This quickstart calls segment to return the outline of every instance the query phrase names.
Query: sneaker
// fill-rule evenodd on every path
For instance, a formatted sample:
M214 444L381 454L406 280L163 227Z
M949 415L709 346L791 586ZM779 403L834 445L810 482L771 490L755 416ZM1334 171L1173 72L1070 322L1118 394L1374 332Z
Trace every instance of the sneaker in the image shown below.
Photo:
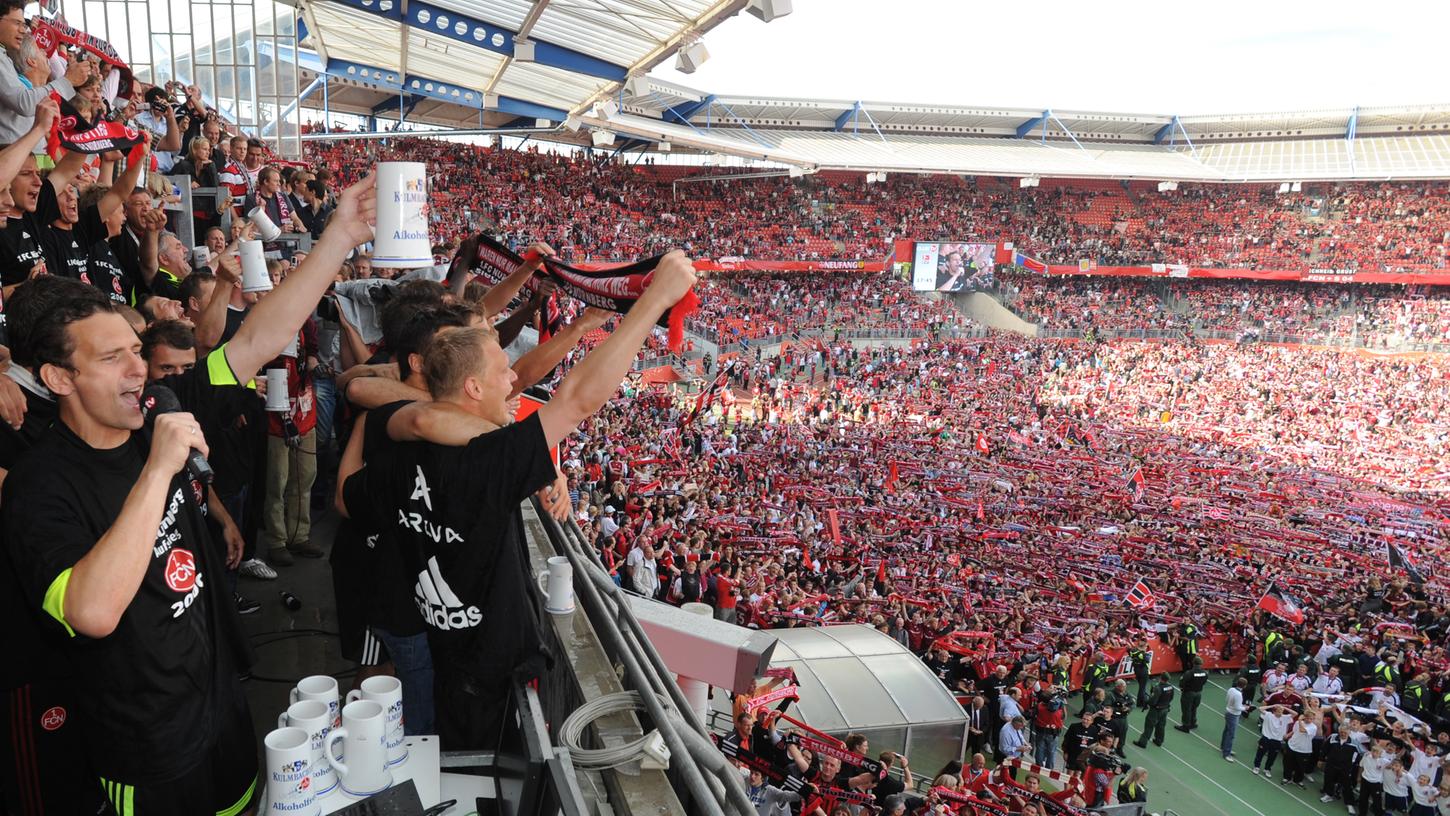
M1304 774L1303 781L1307 783L1313 783L1315 780L1312 774Z
M1305 783L1301 781L1295 783L1299 788L1303 789L1307 789Z
M309 541L298 544L289 545L287 548L292 554L308 558L321 558L326 554L321 548Z
M1225 760L1231 763L1236 762L1235 756L1229 755L1224 757Z
M260 603L252 599L245 597L238 593L234 593L234 599L238 614L243 615L248 615L257 612L261 607Z
M1260 775L1261 771L1258 767L1253 767L1252 770L1253 775Z
M254 557L244 560L239 567L239 573L243 576L259 580L273 580L278 577L277 572L260 559Z
M284 547L277 547L269 550L268 559L274 566L290 566L294 564L295 560L291 551Z
M1327 794L1320 796L1320 801L1323 803L1327 803L1333 801L1334 797Z

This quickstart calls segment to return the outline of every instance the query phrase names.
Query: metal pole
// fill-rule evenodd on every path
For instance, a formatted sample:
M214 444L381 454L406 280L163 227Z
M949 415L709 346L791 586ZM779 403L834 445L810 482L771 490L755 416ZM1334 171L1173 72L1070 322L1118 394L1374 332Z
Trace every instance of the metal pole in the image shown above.
M419 132L411 135L424 137L433 136L472 136L495 135L516 135L522 132L529 133L553 133L561 130L562 126L544 129L532 129L525 131L510 128L451 130L442 130L435 132ZM391 138L400 135L396 132L373 132L352 133L348 132L334 133L319 132L302 135L303 141L332 141L358 139L366 140Z

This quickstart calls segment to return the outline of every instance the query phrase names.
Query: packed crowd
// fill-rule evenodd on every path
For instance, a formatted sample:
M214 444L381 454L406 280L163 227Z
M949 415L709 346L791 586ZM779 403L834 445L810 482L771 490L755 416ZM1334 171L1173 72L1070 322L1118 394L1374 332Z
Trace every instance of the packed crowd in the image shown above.
M484 222L521 243L546 239L570 257L631 258L667 246L682 246L701 257L739 257L771 260L878 259L889 255L894 237L909 236L918 240L1006 240L1043 262L1072 264L1084 258L1106 265L1145 265L1158 262L1251 269L1323 267L1384 271L1443 271L1446 267L1450 216L1444 183L1346 183L1281 195L1274 185L1187 185L1163 195L1150 184L1109 181L1054 182L1026 190L991 178L893 175L884 183L867 184L860 173L825 172L803 179L769 178L740 181L675 183L682 177L724 173L706 168L615 161L601 157L504 150L405 137L386 144L373 140L312 143L307 160L333 168L348 180L383 158L448 164L451 172L434 176L440 203L434 213L437 237L446 244Z
M1073 666L1072 687L1096 654L1130 649L1144 630L1177 641L1184 625L1215 642L1216 657L1238 666L1274 632L1315 656L1329 631L1346 633L1395 624L1423 631L1447 614L1439 578L1418 586L1387 564L1389 544L1416 553L1426 574L1439 576L1450 508L1446 374L1443 360L1374 359L1337 352L1189 343L1085 345L996 336L906 350L788 347L779 357L726 361L722 407L694 414L700 402L654 392L611 403L565 460L584 526L623 585L670 602L705 601L724 619L766 628L856 621L875 626L926 658L965 701L984 692L993 711L993 664L1031 685ZM1433 698L1450 691L1450 669L1440 631L1421 645L1374 642L1374 661L1395 651L1406 680L1425 671ZM1307 617L1297 626L1249 614L1270 584L1302 598ZM1157 600L1151 610L1133 610L1122 601L1139 580ZM996 730L985 727L979 745L995 745Z
M1047 277L1030 273L1000 273L999 278L1005 285L1002 297L1016 312L1045 329L1084 332L1163 332L1175 337L1194 330L1230 338L1292 338L1310 344L1359 345L1375 349L1393 349L1416 345L1450 345L1450 294L1437 287L1248 281L1211 279L1189 281L1097 276Z
M915 294L907 283L888 274L853 272L777 273L739 273L713 277L701 286L703 305L689 325L691 330L720 345L764 337L788 335L808 329L898 329L937 335L946 327L963 326L971 322L947 300L924 300Z

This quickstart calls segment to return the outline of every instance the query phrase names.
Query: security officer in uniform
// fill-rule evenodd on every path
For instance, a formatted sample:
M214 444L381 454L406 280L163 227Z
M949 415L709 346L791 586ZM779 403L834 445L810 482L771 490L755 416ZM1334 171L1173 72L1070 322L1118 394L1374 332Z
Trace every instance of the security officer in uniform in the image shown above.
M1146 637L1141 637L1137 643L1129 650L1127 655L1131 662L1133 674L1138 686L1136 698L1136 705L1140 708L1147 708L1147 692L1150 678L1151 654Z
M1181 706L1182 723L1174 728L1186 733L1197 727L1197 713L1201 700L1203 690L1207 683L1209 674L1202 666L1202 659L1195 657L1192 662L1191 668L1184 673L1181 682L1182 691Z
M1398 656L1391 654L1386 654L1374 667L1373 674L1376 681L1382 686L1392 685L1400 689L1401 672L1398 668Z
M1128 729L1129 725L1128 717L1134 706L1135 698L1127 692L1127 681L1119 679L1114 685L1113 690L1108 693L1107 702L1113 713L1109 725L1116 739L1114 751L1120 756L1125 756L1123 749L1127 742Z
M1329 661L1329 665L1339 667L1339 676L1347 693L1361 688L1359 673L1359 663L1352 648L1347 648L1337 654Z
M1176 634L1175 645L1184 673L1188 672L1198 654L1199 629L1191 621L1185 621L1180 624Z
M1157 683L1150 691L1148 709L1141 738L1133 744L1146 749L1150 734L1155 745L1162 747L1168 714L1175 692L1174 688L1169 683L1166 675L1159 675Z
M1278 662L1287 660L1288 646L1285 636L1276 628L1270 628L1263 641L1265 662L1271 665Z
M1060 663L1053 666L1050 670L1049 674L1051 684L1062 689L1070 689L1070 674L1068 665Z
M1250 654L1246 658L1244 666L1240 670L1238 676L1247 682L1243 691L1243 702L1247 705L1252 703L1261 685L1264 671L1254 656Z
M1401 694L1401 700L1400 707L1408 714L1416 718L1427 719L1433 704L1433 698L1428 688L1429 676L1427 672L1418 672L1404 688Z
M1085 698L1098 688L1106 687L1111 673L1111 669L1107 662L1105 654L1099 653L1095 657L1095 661L1089 666L1086 673L1084 690L1083 691Z

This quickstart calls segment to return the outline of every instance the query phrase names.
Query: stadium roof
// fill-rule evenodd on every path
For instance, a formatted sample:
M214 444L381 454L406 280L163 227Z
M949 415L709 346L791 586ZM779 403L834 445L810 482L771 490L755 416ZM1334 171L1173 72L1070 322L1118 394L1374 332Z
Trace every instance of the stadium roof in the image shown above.
M458 128L552 128L545 138L591 145L591 130L624 136L614 150L668 148L730 155L814 169L1083 178L1135 178L1168 181L1296 181L1450 177L1450 105L1366 108L1254 114L1184 115L936 105L715 94L647 76L652 68L748 5L742 0L302 0L299 37L305 49L296 60L312 92L326 76L330 110Z
M349 86L384 92L395 104L374 103L378 113L409 109L413 118L440 124L477 125L481 116L559 120L618 90L626 77L643 74L748 4L746 0L300 0L299 43L313 51L298 62L314 78L324 75ZM340 109L347 109L356 97L339 99Z

